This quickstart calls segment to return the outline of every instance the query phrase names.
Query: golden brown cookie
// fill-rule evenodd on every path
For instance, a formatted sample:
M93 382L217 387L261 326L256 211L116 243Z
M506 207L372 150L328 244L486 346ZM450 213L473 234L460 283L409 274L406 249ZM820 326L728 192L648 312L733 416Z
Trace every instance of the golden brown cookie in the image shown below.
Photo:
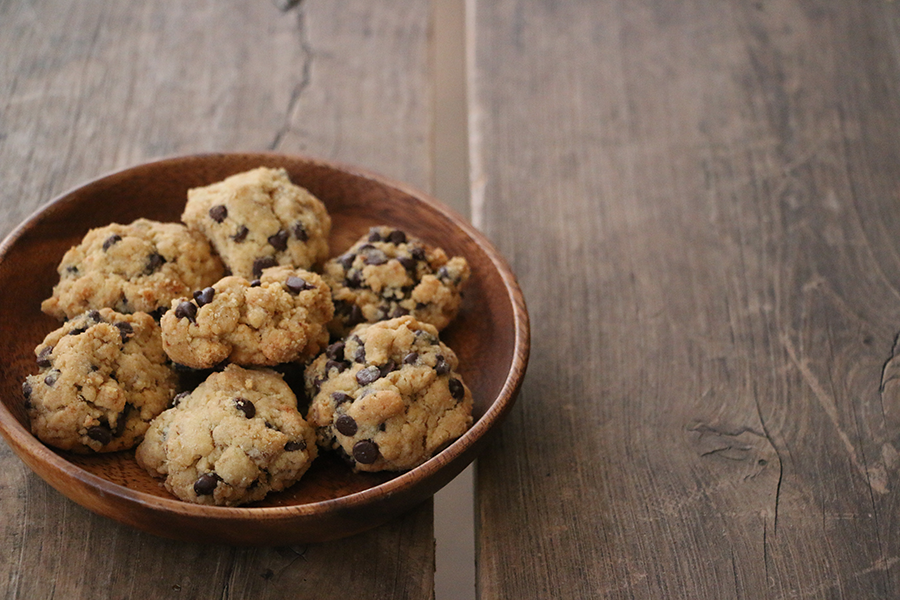
M178 380L162 350L160 330L154 319L145 313L121 314L107 308L88 312L72 319L48 335L35 350L40 373L26 377L23 390L33 433L44 442L57 448L80 453L116 451L131 448L139 442L152 419L162 412L175 394Z
M58 268L60 279L51 297L42 303L42 311L59 319L71 318L88 310L108 307L122 313L143 312L152 313L158 309L166 309L173 298L184 296L221 278L224 272L223 264L213 253L208 241L200 234L190 231L181 223L161 223L145 219L139 219L128 225L112 224L89 231L80 244L70 249L64 256Z
M458 312L461 301L460 289L471 274L466 260L461 257L448 258L444 250L430 246L398 229L382 226L374 227L343 254L327 262L322 275L331 286L335 307L335 317L329 327L333 334L342 336L359 323L379 321L410 314L420 321L432 324L439 330L445 328Z
M285 169L259 168L232 176L220 182L208 186L189 190L187 203L181 219L189 226L201 232L209 239L232 273L250 279L258 278L265 267L284 265L308 269L324 261L328 255L328 238L331 227L331 220L323 204L305 189L292 183Z
M282 490L299 480L317 455L314 430L297 410L297 398L279 374L267 369L250 370L230 364L224 371L212 374L192 392L177 395L174 407L162 413L152 424L136 453L137 462L153 475L165 478L165 488L179 498L192 503L231 506L262 500L269 492Z
M210 368L226 360L236 364L273 366L281 363L306 361L320 352L328 342L327 324L333 316L333 307L329 288L318 274L285 266L265 269L259 279L251 281L239 276L227 276L210 287L196 291L192 300L176 299L161 320L163 347L171 359L177 363L197 369Z
M348 459L357 471L396 471L409 469L421 464L465 432L472 423L472 395L457 371L457 356L439 340L436 328L408 316L381 322L359 325L348 338L332 345L307 368L305 376L308 395L312 398L307 418L316 427L319 446L337 450Z

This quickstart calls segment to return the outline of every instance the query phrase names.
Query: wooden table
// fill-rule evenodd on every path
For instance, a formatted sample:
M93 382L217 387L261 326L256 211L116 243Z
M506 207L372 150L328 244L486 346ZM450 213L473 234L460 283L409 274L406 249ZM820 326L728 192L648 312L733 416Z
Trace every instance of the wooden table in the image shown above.
M516 408L478 465L476 480L477 583L481 598L892 598L900 595L900 366L894 357L900 314L900 4L886 0L838 3L819 0L570 0L467 0L471 206L460 206L510 260L528 300L533 334L530 368ZM266 150L301 152L358 164L428 190L433 186L435 121L432 6L422 0L274 3L227 0L149 0L139 3L0 0L0 209L3 233L46 200L87 178L153 158L209 150ZM137 533L83 511L44 484L0 444L0 598L190 597L195 598L431 597L434 553L431 503L373 532L334 543L292 548L243 549L174 543Z

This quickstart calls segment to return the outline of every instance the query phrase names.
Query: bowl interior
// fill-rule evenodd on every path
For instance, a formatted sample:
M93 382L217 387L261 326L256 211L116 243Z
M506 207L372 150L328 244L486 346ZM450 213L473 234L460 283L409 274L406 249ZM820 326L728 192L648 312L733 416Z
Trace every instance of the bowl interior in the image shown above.
M461 373L474 395L474 420L482 419L496 402L513 402L501 393L516 359L516 325L509 285L489 245L460 218L417 192L373 175L306 158L263 154L203 155L158 161L104 177L65 194L34 215L5 240L0 256L0 324L0 360L4 366L0 374L0 432L17 438L16 451L38 457L47 450L29 434L21 387L26 375L37 372L33 349L59 323L39 310L58 279L56 268L66 250L80 241L89 229L114 222L128 223L140 217L163 221L179 221L188 189L218 181L232 174L260 166L285 167L294 182L305 187L324 202L332 217L331 255L338 255L373 225L386 223L468 259L472 270L459 316L440 336L459 356ZM299 483L252 506L293 506L333 499L373 488L397 476L393 474L355 474L339 460L323 454ZM156 480L139 467L130 452L85 456L56 452L64 461L46 467L50 470L82 470L126 489L155 497L173 499ZM286 379L299 392L300 369L287 369Z

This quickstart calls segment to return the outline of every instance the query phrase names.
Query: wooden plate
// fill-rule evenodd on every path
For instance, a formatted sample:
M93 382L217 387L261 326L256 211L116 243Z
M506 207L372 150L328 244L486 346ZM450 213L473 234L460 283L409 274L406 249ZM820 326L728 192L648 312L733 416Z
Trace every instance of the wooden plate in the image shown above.
M0 319L4 325L0 351L0 434L31 469L67 497L97 513L154 534L177 539L247 545L274 545L335 539L370 529L400 514L433 495L473 460L493 431L512 407L526 368L529 350L529 324L522 294L509 267L489 242L463 219L421 192L359 169L299 156L268 154L209 154L173 158L141 165L97 179L58 197L21 224L0 247ZM304 186L324 202L333 218L332 255L338 255L375 223L398 227L469 261L472 271L458 319L440 336L459 355L461 373L474 395L474 426L461 438L422 466L401 474L354 474L341 462L322 455L298 484L247 507L232 508L195 505L178 501L134 462L133 452L82 456L56 451L42 444L30 432L21 389L26 375L38 372L33 349L59 323L39 311L58 279L56 269L66 249L79 242L89 229L113 222L128 223L141 216L160 221L179 221L189 188L206 185L257 166L285 167L295 183Z

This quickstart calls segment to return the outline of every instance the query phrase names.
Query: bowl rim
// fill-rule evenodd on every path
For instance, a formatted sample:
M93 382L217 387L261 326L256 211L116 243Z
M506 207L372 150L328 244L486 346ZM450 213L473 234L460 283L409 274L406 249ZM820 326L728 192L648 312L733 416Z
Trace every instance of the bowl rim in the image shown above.
M72 187L38 207L0 242L0 264L18 239L59 207L73 201L78 192L113 179L122 178L144 169L156 169L193 160L200 162L221 158L248 156L258 157L263 162L298 162L346 173L390 187L425 203L440 213L473 240L489 259L499 274L511 305L514 329L511 365L500 389L485 411L463 435L425 463L369 488L333 498L298 504L271 506L245 506L229 507L195 504L131 489L91 473L45 445L20 423L4 404L0 402L0 432L23 462L22 452L62 474L64 480L74 480L102 494L152 510L160 510L188 517L216 520L231 520L236 518L275 519L287 515L301 517L354 508L383 496L397 494L411 487L418 480L434 475L443 465L452 463L503 419L512 407L522 383L530 354L530 323L524 296L508 263L486 237L457 212L430 194L410 185L360 167L337 161L319 159L302 153L246 152L212 152L169 156L110 171Z

